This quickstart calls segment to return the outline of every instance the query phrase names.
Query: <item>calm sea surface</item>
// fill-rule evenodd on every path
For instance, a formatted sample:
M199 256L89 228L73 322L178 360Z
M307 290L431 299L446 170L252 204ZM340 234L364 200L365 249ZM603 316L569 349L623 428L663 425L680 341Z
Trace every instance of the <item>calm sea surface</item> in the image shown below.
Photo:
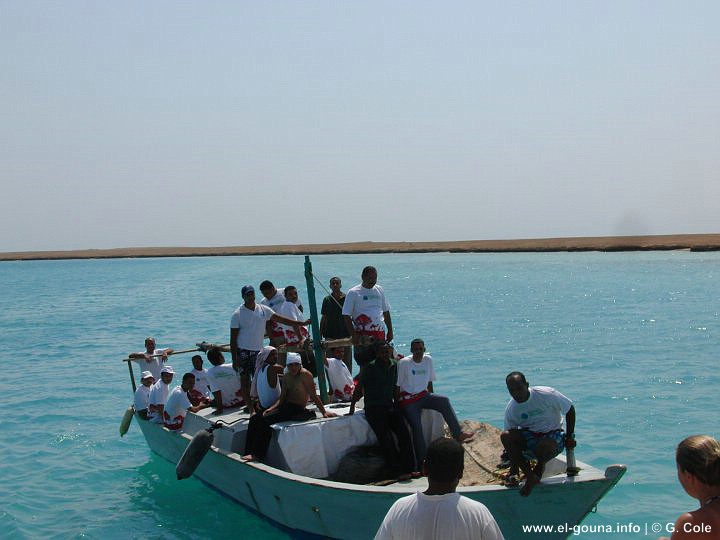
M664 525L697 505L681 489L675 477L674 446L685 436L703 432L718 437L720 307L720 253L650 252L646 253L449 254L313 256L314 272L325 285L333 274L342 277L344 290L357 283L362 266L373 263L392 306L397 348L406 353L411 338L424 337L438 371L437 390L450 396L460 418L475 418L500 426L508 397L503 379L510 370L524 370L531 384L554 386L576 402L578 458L599 468L615 463L626 464L629 472L583 523L589 527L640 524L640 534L583 533L586 538L641 538L656 523ZM0 394L0 536L7 538L216 538L228 537L287 538L287 534L194 480L175 481L173 466L150 452L136 424L120 439L117 425L132 397L126 364L121 361L129 352L142 349L145 335L155 335L159 346L187 349L200 340L227 342L230 315L240 302L240 287L269 279L277 285L296 284L307 307L302 257L237 257L16 262L0 262L0 332L8 348ZM189 354L171 358L176 371L190 369ZM318 300L326 293L318 287Z

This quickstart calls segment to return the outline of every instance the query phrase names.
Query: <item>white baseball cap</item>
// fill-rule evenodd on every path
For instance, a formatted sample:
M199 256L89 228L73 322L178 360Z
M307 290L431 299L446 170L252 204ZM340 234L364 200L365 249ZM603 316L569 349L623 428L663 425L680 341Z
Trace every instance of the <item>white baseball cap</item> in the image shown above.
M161 372L162 373L169 373L173 374L175 373L171 365L166 365L162 367Z
M141 374L141 380L148 378L154 378L154 377L150 371L143 371Z

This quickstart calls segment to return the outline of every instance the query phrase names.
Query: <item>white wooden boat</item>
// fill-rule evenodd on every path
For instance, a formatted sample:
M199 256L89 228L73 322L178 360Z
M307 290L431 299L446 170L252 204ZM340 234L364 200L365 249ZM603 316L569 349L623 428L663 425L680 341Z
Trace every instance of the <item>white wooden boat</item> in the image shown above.
M348 405L329 405L341 416L300 423L286 422L277 425L265 463L241 461L240 457L244 452L248 415L230 410L217 417L211 408L188 414L181 432L172 432L160 425L136 418L150 448L160 456L176 465L194 436L221 420L224 426L213 430L213 445L194 471L194 476L217 491L281 526L301 534L344 539L367 539L373 537L386 513L395 500L428 487L424 478L380 486L345 483L326 479L338 470L342 456L357 447L374 443L375 439L361 411L352 416L344 416ZM578 461L579 474L567 476L564 456L558 456L547 464L542 481L528 497L520 497L517 488L495 484L481 484L458 488L459 492L486 505L497 521L506 539L527 539L522 526L548 526L537 536L546 539L569 537L572 531L622 477L626 469L624 465L611 465L603 471ZM320 347L320 340L311 266L306 256L306 275L315 346ZM425 411L423 421L427 442L442 433L442 420L438 413ZM500 452L485 456L485 464L473 458L484 469L493 469ZM316 356L321 358L321 349L316 348ZM321 394L326 389L320 380Z
M321 462L323 454L336 454L351 448L353 441L339 450L334 442L365 422L362 415L298 423L289 422L277 424L266 463L246 463L239 458L244 452L247 415L236 411L217 416L207 409L197 414L188 414L183 432L171 432L161 425L137 419L150 448L162 457L173 463L177 463L194 435L219 419L231 425L214 430L214 444L194 472L195 477L254 512L294 531L331 538L354 539L372 538L389 508L396 499L426 488L426 479L398 482L385 486L348 484L289 472L293 468L308 466L290 458L298 440L309 450L304 455L315 454ZM520 497L518 489L498 485L481 485L457 488L459 492L486 505L494 516L507 539L527 538L522 525L552 526L556 532L542 532L542 538L566 538L600 500L619 481L626 469L621 465L610 465L604 472L579 461L580 474L572 477L565 475L565 460L560 456L549 463L542 481L528 497ZM322 432L336 432L330 445L323 445ZM293 441L283 446L283 438ZM559 526L565 527L564 532L557 532Z

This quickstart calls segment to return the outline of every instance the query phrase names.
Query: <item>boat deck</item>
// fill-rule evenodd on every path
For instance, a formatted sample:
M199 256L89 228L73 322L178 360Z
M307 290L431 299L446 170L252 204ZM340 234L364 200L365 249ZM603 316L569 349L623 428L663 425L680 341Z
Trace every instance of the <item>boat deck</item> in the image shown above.
M377 445L377 441L360 408L353 416L348 416L349 403L337 403L325 407L338 415L334 418L322 418L316 410L317 418L302 422L291 421L275 424L273 438L264 463L280 470L317 479L327 479L341 482L384 486L397 483L397 479L389 478L380 453L369 448ZM475 486L502 483L501 475L505 472L497 468L503 448L500 442L500 430L488 424L466 420L462 422L463 430L475 433L475 437L465 444L465 473L459 486ZM239 408L232 408L219 415L210 409L188 414L183 431L191 436L219 421L223 427L215 430L214 446L225 451L241 455L245 453L245 442L249 416ZM428 443L438 437L447 434L441 415L434 411L424 411L423 422ZM564 457L560 456L548 464L544 478L565 473ZM427 485L425 478L402 481L403 486L423 487Z

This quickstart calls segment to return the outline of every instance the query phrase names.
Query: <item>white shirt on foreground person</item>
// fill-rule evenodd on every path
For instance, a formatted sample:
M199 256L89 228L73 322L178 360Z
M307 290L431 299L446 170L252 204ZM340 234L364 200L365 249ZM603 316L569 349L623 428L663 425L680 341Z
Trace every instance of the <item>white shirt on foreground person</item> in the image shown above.
M375 536L375 540L405 539L422 540L442 539L463 540L503 540L503 536L495 520L485 505L456 493L449 493L441 495L429 495L419 492L412 495L401 498L393 504Z

